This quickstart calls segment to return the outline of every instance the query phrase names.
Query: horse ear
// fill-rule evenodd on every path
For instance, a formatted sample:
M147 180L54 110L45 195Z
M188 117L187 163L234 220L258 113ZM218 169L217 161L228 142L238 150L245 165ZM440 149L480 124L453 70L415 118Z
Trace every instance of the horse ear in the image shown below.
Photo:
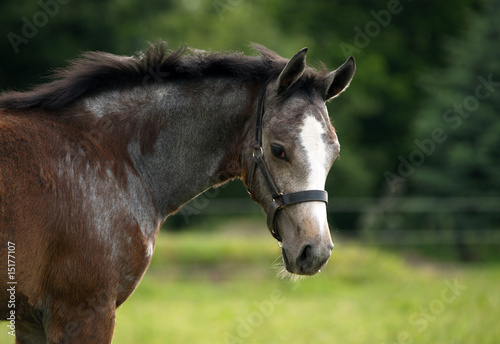
M307 47L302 49L293 56L284 68L280 74L278 78L277 87L277 93L281 94L290 88L302 75L305 69L306 65L306 54L308 49Z
M321 93L325 102L337 96L345 90L349 85L354 75L356 68L355 61L352 55L347 61L334 71L327 74L322 83L319 90Z

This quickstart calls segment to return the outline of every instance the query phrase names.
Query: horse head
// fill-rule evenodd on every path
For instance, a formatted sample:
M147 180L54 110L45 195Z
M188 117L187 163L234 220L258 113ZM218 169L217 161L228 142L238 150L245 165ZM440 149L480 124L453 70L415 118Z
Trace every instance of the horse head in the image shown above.
M288 61L277 76L268 81L262 91L259 100L253 143L247 143L253 152L246 154L247 176L245 180L252 198L260 204L267 213L269 230L280 243L284 265L289 272L301 275L314 275L327 263L334 245L332 241L327 220L327 194L324 190L327 176L332 165L339 153L340 147L336 133L329 119L326 102L337 96L347 88L355 72L355 63L352 57L333 72L317 73L306 66L305 58L307 49L303 48Z

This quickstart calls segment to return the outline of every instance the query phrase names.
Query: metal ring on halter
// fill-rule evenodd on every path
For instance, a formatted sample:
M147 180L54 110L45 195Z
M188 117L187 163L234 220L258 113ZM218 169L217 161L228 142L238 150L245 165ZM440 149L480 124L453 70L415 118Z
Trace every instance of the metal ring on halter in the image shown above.
M254 159L261 158L263 155L263 149L262 147L258 147L254 149L252 155Z

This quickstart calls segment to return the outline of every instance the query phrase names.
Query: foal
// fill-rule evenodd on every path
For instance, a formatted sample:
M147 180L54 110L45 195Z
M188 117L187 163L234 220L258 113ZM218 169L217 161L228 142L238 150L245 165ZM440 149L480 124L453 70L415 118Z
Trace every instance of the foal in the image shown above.
M356 69L352 57L334 72L316 71L305 66L306 48L287 60L258 45L259 57L184 50L170 51L160 42L136 57L125 57L97 52L86 53L55 74L53 81L26 92L7 92L0 98L0 311L19 343L110 343L113 335L115 311L133 292L149 265L161 223L184 204L209 188L235 178L245 181L252 197L268 214L268 226L273 236L281 242L284 264L291 273L313 275L325 265L333 247L327 222L325 181L328 172L339 152L339 144L324 103L337 96L349 85Z

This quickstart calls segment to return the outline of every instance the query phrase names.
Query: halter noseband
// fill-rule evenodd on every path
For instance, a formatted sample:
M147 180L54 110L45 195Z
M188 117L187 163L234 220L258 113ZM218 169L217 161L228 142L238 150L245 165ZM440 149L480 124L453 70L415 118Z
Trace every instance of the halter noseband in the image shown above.
M277 217L279 211L285 207L294 204L306 202L313 202L318 201L328 204L328 193L324 190L307 190L283 194L279 189L268 169L263 157L262 137L263 133L262 123L264 112L264 102L267 85L266 83L259 97L254 146L253 154L254 165L249 176L247 191L251 194L253 179L258 166L266 182L271 194L273 200L267 211L267 225L270 232L273 237L281 243L282 240L277 231Z

